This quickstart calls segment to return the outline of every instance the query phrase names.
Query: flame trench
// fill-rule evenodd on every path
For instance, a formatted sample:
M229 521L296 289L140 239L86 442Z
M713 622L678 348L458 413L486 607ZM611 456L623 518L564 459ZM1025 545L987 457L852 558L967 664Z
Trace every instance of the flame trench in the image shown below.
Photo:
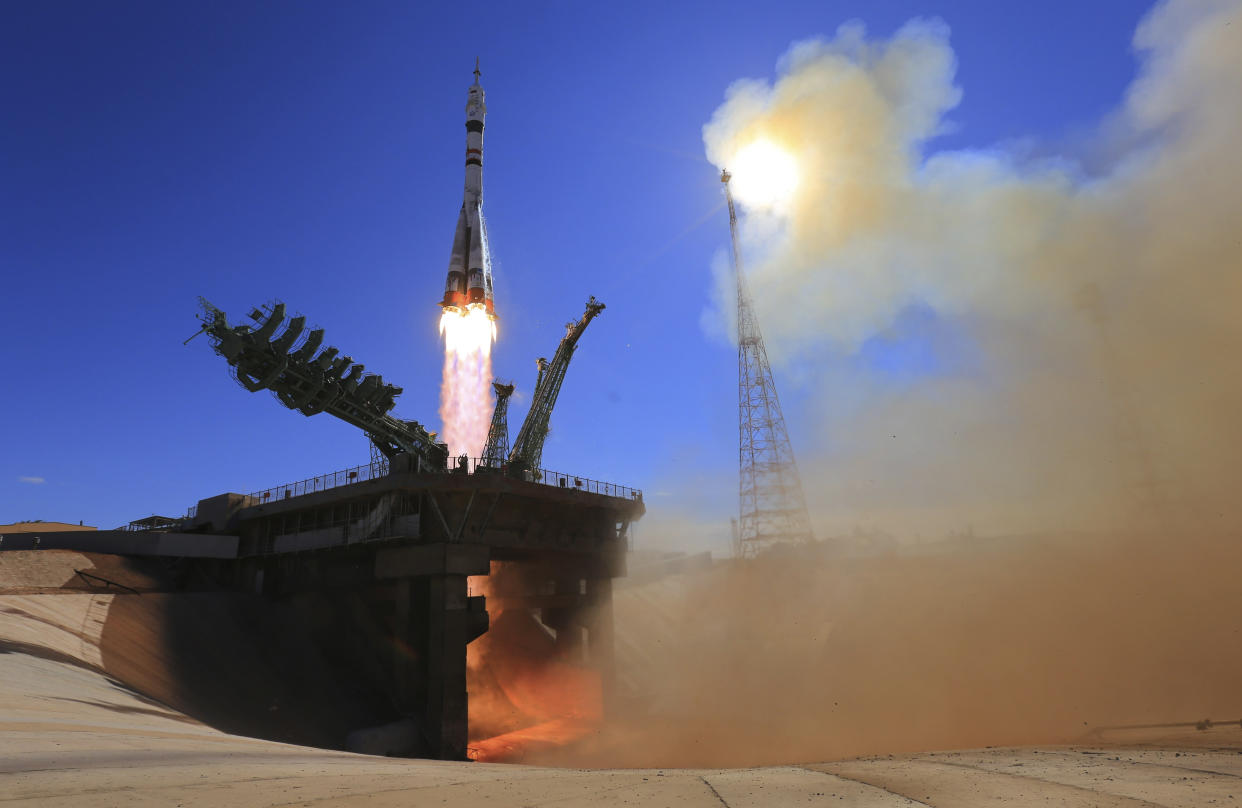
M495 320L488 316L482 305L469 305L465 309L445 308L440 321L440 332L446 340L442 382L440 414L443 426L443 439L447 443L450 455L454 457L464 454L474 457L479 455L486 441L491 412L491 347L496 338Z
M531 571L517 562L491 561L490 574L468 577L468 593L486 597L490 621L488 632L467 645L467 681L470 740L466 756L473 760L488 762L538 761L544 755L599 732L603 719L603 687L601 673L586 662L580 648L575 652L558 645L556 636L526 604L507 602L514 593L530 587L526 577Z

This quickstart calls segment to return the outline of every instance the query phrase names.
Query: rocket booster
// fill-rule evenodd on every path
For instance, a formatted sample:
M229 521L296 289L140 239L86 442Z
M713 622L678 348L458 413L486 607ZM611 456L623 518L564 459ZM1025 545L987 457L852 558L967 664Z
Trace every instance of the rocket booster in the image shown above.
M464 198L457 224L450 257L444 297L440 304L442 308L465 311L468 306L481 305L488 315L494 317L494 308L491 263L482 208L482 167L484 123L486 111L484 90L479 83L480 72L476 59L475 82L469 89L466 110L466 142Z

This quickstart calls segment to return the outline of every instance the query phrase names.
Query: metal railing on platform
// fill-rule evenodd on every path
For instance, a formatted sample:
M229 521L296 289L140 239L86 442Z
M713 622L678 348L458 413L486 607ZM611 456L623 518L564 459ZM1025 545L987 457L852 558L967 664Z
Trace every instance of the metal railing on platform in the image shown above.
M539 469L524 472L519 478L529 481L556 487L627 499L641 499L642 495L640 490L620 485L547 469ZM484 458L468 458L464 457L448 459L448 473L490 473L509 474L506 465L497 466L489 465Z
M152 515L152 516L132 521L119 529L128 532L156 532L167 531L180 525L187 517L167 517Z
M388 473L388 463L372 463L338 471L257 492L250 495L260 504L266 504L276 500L287 499L373 479L384 476Z
M330 473L253 493L252 497L260 504L297 497L386 476L388 472L388 463L378 462ZM642 500L642 492L638 489L546 469L522 472L520 479L554 487L626 499ZM462 457L448 459L446 468L440 474L508 474L508 467L492 465L482 458Z

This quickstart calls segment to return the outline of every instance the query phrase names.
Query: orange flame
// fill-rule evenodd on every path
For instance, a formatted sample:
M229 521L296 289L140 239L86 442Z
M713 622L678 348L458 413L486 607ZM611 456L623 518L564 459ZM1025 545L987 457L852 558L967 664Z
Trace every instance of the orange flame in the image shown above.
M440 414L443 426L443 435L451 456L467 455L479 456L485 444L491 416L491 347L497 336L495 320L486 313L482 304L472 304L463 309L445 308L440 321L440 333L445 337L445 355L442 381Z
M494 611L491 630L467 647L470 722L472 734L467 756L477 761L514 762L575 742L598 731L602 720L602 681L598 671L564 659L551 636L528 609L517 607Z

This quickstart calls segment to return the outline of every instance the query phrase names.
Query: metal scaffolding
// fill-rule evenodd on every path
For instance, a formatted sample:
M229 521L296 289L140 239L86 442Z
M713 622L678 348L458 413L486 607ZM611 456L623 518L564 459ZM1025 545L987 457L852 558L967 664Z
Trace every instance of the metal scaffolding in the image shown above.
M509 451L509 443L507 421L507 411L510 398L515 388L512 383L503 383L497 380L492 382L497 398L482 459L485 466L500 468L506 464Z
M322 348L324 329L314 328L305 334L306 318L298 314L286 322L286 306L279 301L249 314L255 325L229 325L225 313L200 296L202 327L198 333L207 333L214 351L228 361L235 379L249 392L270 389L284 406L310 416L324 411L363 430L386 459L404 452L414 458L418 469L437 470L445 467L447 452L419 423L394 417L390 413L403 388L385 383L380 375L363 373L365 365L354 363L352 357L340 356L338 347Z
M508 459L508 473L518 476L538 470L542 462L542 452L549 430L550 416L557 400L569 364L579 340L589 323L606 307L591 295L587 302L584 315L577 321L566 324L566 335L562 339L550 363L544 357L537 360L539 373L530 408L515 440Z
M739 382L739 512L734 539L735 553L744 558L753 557L779 544L808 542L813 536L803 491L757 319L752 307L745 280L739 245L735 207L729 186L730 174L725 170L721 176L728 202L733 260L737 290L737 319Z

